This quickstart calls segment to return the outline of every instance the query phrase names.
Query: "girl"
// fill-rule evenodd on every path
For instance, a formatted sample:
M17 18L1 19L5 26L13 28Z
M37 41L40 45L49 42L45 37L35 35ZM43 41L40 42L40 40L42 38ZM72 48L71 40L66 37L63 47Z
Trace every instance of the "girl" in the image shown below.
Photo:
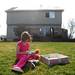
M12 70L22 72L24 71L22 69L23 67L27 62L29 59L39 59L39 55L37 54L40 52L35 51L34 53L30 54L29 49L30 51L30 46L31 36L27 31L23 31L25 32L22 32L21 37L21 39L17 44L16 57L18 61L13 67Z

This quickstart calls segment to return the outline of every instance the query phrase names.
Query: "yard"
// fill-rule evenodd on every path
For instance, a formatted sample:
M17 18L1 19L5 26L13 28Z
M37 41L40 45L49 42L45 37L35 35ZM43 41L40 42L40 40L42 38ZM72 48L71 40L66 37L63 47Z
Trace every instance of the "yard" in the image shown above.
M32 42L31 45L31 49L33 50L37 48L40 49L41 54L56 53L61 53L70 57L69 58L70 63L65 65L56 65L52 67L48 67L47 65L40 62L41 63L37 66L36 67L34 70L30 69L31 68L27 69L28 68L25 69L23 74L17 73L11 71L11 67L15 60L16 45L16 42L0 42L0 75L75 75L75 43L73 42Z

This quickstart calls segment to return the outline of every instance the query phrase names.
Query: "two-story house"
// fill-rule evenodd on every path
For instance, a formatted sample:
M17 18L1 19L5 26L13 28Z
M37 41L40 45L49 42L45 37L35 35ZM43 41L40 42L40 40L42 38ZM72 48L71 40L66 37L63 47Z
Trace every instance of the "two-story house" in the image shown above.
M62 20L62 12L65 10L61 9L40 9L42 8L38 9L22 9L16 8L13 8L6 10L7 14L7 39L11 40L19 37L15 34L15 31L17 31L21 30L20 31L22 30L25 31L23 30L28 31L34 36L40 36L45 37L50 34L52 35L57 34L61 34L61 30Z

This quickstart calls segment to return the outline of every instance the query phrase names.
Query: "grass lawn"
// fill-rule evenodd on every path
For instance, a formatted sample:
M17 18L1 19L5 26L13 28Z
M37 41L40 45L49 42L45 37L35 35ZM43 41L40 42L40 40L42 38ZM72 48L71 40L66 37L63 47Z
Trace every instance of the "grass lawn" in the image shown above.
M52 67L51 68L47 66L47 65L40 62L39 66L35 66L37 67L33 70L29 68L30 69L27 68L25 69L23 74L17 73L11 71L11 67L15 60L16 46L16 42L0 42L0 75L75 75L75 43L71 42L32 42L31 45L31 49L35 50L33 49L39 48L41 53L41 54L56 53L61 53L69 56L70 63L65 65L56 65Z

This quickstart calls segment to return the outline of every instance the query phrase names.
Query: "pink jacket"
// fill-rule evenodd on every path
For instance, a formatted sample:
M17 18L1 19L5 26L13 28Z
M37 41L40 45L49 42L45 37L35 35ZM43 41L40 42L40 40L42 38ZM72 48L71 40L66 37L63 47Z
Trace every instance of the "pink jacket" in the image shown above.
M24 43L21 41L20 40L17 44L17 46L20 52L24 52L29 50L30 48L30 42L26 42ZM18 52L16 52L17 59L18 58L19 58L24 55L26 54L18 54Z

